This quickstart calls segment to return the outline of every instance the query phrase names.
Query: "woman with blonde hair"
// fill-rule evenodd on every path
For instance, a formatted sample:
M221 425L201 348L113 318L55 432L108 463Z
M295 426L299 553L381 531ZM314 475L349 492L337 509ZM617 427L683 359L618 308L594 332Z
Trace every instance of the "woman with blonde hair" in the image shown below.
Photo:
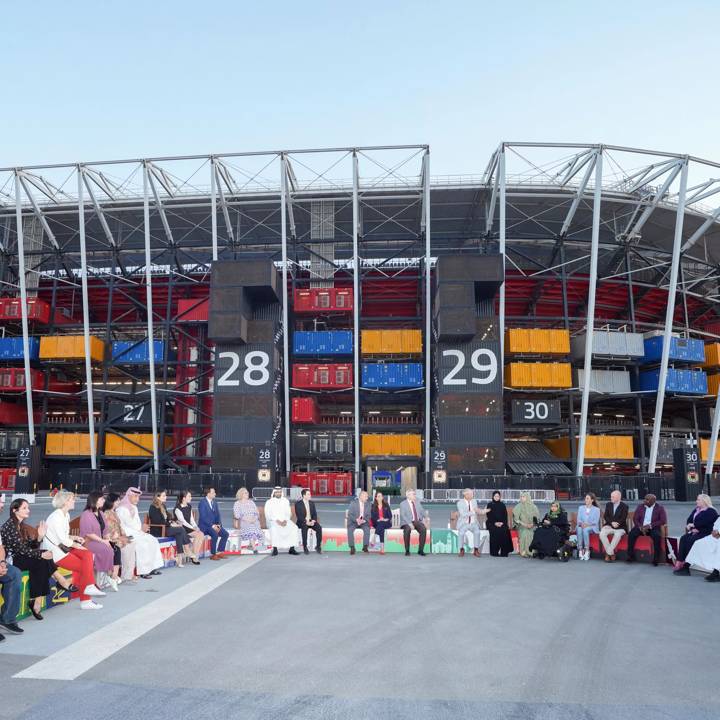
M42 545L43 549L51 551L56 566L72 571L72 584L80 589L81 609L101 609L102 605L93 601L92 597L102 597L106 595L95 585L93 553L84 548L84 538L70 535L69 512L75 507L75 493L60 489L52 500L52 504L55 509L47 519Z
M266 544L265 535L261 527L259 512L255 503L250 497L247 487L240 487L236 494L236 501L233 508L233 512L234 520L233 524L235 528L240 530L240 544L247 543L252 550L257 555L259 543Z
M518 532L519 550L521 557L530 557L531 555L529 548L533 540L534 531L538 521L539 515L539 511L527 492L522 492L520 496L520 501L513 510L513 522Z
M696 506L687 518L686 533L680 537L678 544L678 560L674 574L679 576L683 575L690 576L690 563L686 561L688 554L696 541L708 536L712 533L714 524L718 518L718 512L714 509L711 498L705 494L697 495Z

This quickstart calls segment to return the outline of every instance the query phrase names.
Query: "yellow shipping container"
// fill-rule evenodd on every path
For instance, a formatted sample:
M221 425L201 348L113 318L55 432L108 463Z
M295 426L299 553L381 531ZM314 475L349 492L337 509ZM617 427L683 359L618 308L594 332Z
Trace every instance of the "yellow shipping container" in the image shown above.
M705 344L704 348L705 354L705 360L703 367L720 367L720 343L713 342Z
M587 435L585 446L585 459L613 460L620 459L634 459L634 453L633 436ZM570 455L570 445L568 437L545 439L544 444L556 457L567 459ZM574 439L576 452L577 450L577 438Z
M46 455L63 455L63 433L48 433L46 436L46 442L45 451Z
M570 363L529 363L517 362L506 365L506 383L512 388L547 388L551 389L571 387L572 383Z
M422 334L420 330L394 329L392 330L362 330L361 335L361 355L422 354Z
M570 457L570 449L569 438L565 437L558 438L546 439L544 442L545 445L556 457L566 459Z
M364 434L362 437L362 457L380 455L403 456L413 456L420 457L422 454L422 441L420 435L412 434Z
M46 436L46 455L53 456L90 456L90 438L89 433L48 433ZM95 440L97 447L97 434Z
M519 328L514 328L507 331L505 344L507 353L530 353L530 330Z
M548 352L552 354L570 354L570 335L568 330L556 329L548 330L549 336L549 348Z
M561 354L570 354L570 340L569 331L554 329L534 329L514 328L507 331L505 340L506 352L510 354L536 354L540 355Z
M109 434L106 436L105 455L116 457L148 457L152 456L153 446L152 433L128 433L123 437L117 435ZM166 437L166 446L171 445L171 439Z
M80 335L41 336L39 355L40 359L48 359L81 360L85 358L84 343L84 337ZM100 339L94 336L90 336L90 358L99 363L103 362L105 354L105 343Z
M720 388L720 374L713 374L707 376L708 390L709 394L714 395L718 395Z

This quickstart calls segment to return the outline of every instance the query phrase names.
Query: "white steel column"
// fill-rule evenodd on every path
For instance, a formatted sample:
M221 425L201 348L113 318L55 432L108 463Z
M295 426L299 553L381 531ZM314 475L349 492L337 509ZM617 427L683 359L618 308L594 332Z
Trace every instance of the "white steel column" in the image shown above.
M584 382L582 396L576 464L576 477L582 477L585 454L589 397L591 381L595 306L598 269L599 235L602 192L602 169L603 151L600 147L595 154L595 179L591 241L591 250L586 329L584 368ZM574 438L570 438L571 444Z
M659 380L648 469L648 473L655 473L656 466L668 370L670 347L672 333L679 266L681 256L682 236L686 198L688 167L687 157L682 164L681 169L672 257L665 322Z
M352 235L353 251L353 338L354 374L353 384L354 388L354 413L355 425L354 444L355 476L357 485L362 488L364 484L360 476L361 470L361 437L360 428L361 424L360 409L360 324L359 320L360 304L360 277L359 240L359 174L357 153L353 151L352 159L353 177L352 205L353 229Z
M709 481L711 477L715 461L717 448L718 435L720 428L720 393L718 393L714 411L709 449L708 454L705 474L708 482L707 491L709 494ZM701 455L700 439L698 439L698 453Z
M425 437L425 473L427 488L429 490L431 419L432 356L432 335L431 314L432 310L431 283L431 215L430 204L431 200L430 189L430 151L428 147L423 158L424 170L423 174L424 184L422 189L424 198L425 252L425 296L426 300L425 307L425 415L424 419Z
M499 206L499 251L502 257L503 281L500 287L499 296L499 331L500 353L500 367L501 377L504 378L504 344L505 322L505 270L506 264L505 260L506 244L506 166L505 145L503 144L500 150L498 162Z
M283 308L283 362L284 410L285 448L285 473L289 476L291 466L290 427L290 377L289 354L289 338L290 334L288 304L288 264L287 241L287 158L286 153L281 153L281 230L282 252L282 286Z
M36 441L35 434L30 359L26 279L26 271L25 262L21 191L21 184L18 170L15 174L15 190L18 260L18 268L21 304L21 312L24 368L25 378L26 401L29 443L34 446Z
M84 172L82 166L78 165L77 171L78 187L78 212L81 276L83 323L84 347L88 421L90 455L91 469L97 469L97 453L95 433L94 410L92 375L90 348L88 287L84 202Z
M149 349L149 363L150 381L151 413L153 448L153 462L155 473L159 473L158 428L154 353L153 337L153 309L151 263L151 236L150 227L148 161L143 161L144 222L145 267L147 320L147 337Z
M217 207L217 191L216 187L217 183L215 158L214 156L210 158L211 180L211 224L212 246L212 260L217 262L218 258L217 215L216 217Z

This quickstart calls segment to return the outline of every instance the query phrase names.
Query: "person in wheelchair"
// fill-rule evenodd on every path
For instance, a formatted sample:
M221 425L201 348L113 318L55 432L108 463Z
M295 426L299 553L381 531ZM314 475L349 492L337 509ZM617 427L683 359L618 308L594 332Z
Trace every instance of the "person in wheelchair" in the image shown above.
M554 556L565 562L569 559L572 549L568 542L569 536L569 524L567 515L558 501L551 503L549 511L545 515L534 533L532 542L529 549L533 556L539 559L549 556Z

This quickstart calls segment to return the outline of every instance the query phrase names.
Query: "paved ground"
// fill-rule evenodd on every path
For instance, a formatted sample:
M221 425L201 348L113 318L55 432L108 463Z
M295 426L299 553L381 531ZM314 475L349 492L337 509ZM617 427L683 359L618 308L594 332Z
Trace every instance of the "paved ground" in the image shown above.
M655 720L720 718L720 695L716 663L720 626L715 620L720 588L697 577L675 578L669 568L636 565L488 558L370 556L327 553L322 556L238 557L194 567L166 570L161 577L127 587L105 599L105 609L95 613L81 612L76 604L49 611L42 623L27 619L23 638L10 637L0 647L0 716L5 720L57 717L77 720L211 718L353 718L493 718ZM12 678L20 672L38 679Z

